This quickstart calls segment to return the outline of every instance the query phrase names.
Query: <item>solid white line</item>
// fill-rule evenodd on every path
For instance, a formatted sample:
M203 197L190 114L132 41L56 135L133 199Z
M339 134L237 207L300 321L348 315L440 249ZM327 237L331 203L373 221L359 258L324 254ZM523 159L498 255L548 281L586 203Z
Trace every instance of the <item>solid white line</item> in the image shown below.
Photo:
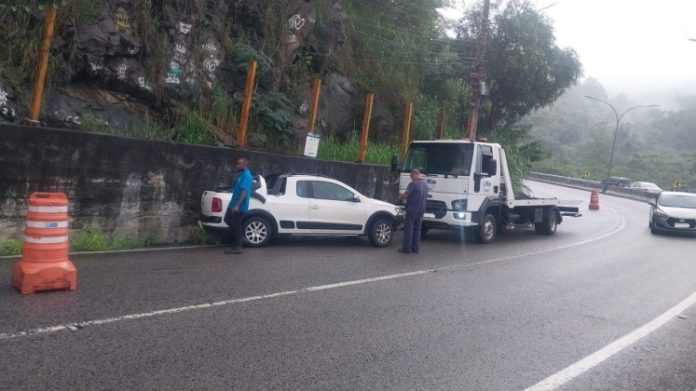
M554 390L571 380L591 369L627 347L633 344L663 326L668 322L676 317L696 302L696 291L687 298L657 318L630 333L564 369L556 373L536 384L526 389L525 391L545 391Z
M108 324L123 321L154 317L162 315L180 313L216 307L224 306L292 295L305 292L313 292L380 281L397 279L437 272L434 269L418 271L377 277L325 285L316 286L299 289L268 294L201 304L160 310L144 313L130 314L116 317L66 324L43 328L39 328L13 333L0 333L0 341L15 338L32 336L40 334L45 334L68 330L73 331L87 327Z

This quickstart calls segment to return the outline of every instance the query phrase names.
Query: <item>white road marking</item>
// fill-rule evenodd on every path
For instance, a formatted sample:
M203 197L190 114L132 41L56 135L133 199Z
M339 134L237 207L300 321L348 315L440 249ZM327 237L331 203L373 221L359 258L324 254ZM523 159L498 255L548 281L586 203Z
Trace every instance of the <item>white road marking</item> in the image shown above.
M691 306L696 303L696 291L690 295L690 296L655 319L630 333L571 365L536 384L526 389L525 391L547 391L554 390L577 377L601 363L622 350L633 344L663 326Z
M616 228L599 236L570 244L554 247L543 250L477 262L453 265L438 268L376 277L330 284L315 286L268 294L201 304L160 310L145 313L131 314L116 317L72 323L42 328L38 328L12 333L0 333L0 341L14 338L31 336L69 330L74 330L86 327L108 324L123 321L140 319L169 314L173 314L255 301L293 295L306 292L314 292L350 286L428 274L449 270L506 261L513 259L524 259L534 255L556 251L589 243L603 239L617 233L625 228L625 221L616 211L611 210L620 218L620 222Z
M40 334L45 334L68 330L75 331L82 328L107 324L123 321L154 317L162 315L180 313L210 308L250 302L255 301L299 294L305 292L313 292L355 285L365 284L373 282L403 278L438 272L434 269L417 271L377 277L325 285L315 286L299 289L268 294L201 304L166 309L143 313L131 314L115 317L60 325L49 327L32 329L13 333L0 333L0 341L15 338L32 336Z

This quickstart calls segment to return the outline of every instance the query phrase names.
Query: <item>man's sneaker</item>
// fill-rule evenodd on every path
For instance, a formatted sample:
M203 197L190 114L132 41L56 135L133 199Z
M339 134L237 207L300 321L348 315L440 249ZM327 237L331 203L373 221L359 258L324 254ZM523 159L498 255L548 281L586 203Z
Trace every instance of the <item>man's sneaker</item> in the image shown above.
M241 248L237 247L238 248L233 248L225 251L224 253L227 254L240 254L242 253Z

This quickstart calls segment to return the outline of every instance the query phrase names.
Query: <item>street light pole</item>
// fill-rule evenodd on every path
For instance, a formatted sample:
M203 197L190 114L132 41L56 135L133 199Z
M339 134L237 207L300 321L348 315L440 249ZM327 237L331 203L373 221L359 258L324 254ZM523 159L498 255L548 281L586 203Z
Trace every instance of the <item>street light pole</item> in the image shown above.
M606 104L610 107L615 115L616 123L613 139L608 170L607 178L611 177L612 172L615 147L617 136L619 129L620 123L624 116L629 112L635 109L642 108L648 108L657 107L660 105L640 105L631 107L625 110L620 114L617 111L614 106L610 103L606 101L596 98L589 96L585 96L585 98Z

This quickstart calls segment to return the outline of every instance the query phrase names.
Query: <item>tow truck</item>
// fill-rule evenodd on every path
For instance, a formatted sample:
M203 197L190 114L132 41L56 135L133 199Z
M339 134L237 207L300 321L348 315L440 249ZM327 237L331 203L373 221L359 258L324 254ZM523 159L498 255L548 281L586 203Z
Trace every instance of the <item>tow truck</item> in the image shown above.
M392 162L392 170L400 172L399 191L404 192L410 180L410 171L415 168L419 170L429 189L422 229L423 234L432 229L458 230L473 234L480 243L489 243L495 240L497 234L506 230L533 228L539 235L554 235L564 216L580 217L579 200L560 200L556 198L537 198L525 195L515 195L504 149L499 144L480 141L458 140L434 140L430 141L411 141L403 164L400 168L395 158Z

